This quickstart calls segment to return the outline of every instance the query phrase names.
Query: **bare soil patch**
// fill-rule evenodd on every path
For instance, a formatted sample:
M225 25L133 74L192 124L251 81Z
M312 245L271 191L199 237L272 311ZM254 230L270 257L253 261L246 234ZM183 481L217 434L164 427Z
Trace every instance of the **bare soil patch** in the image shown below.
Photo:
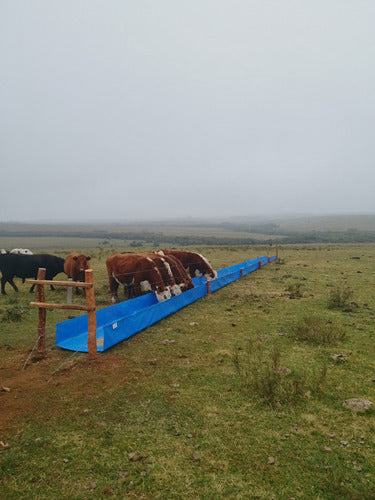
M86 354L75 356L64 363L59 350L51 349L46 356L33 355L24 369L23 367L31 350L19 348L0 347L0 351L2 360L0 370L0 436L16 433L21 429L23 424L41 409L41 405L46 395L53 391L57 397L63 397L67 393L96 393L103 389L103 385L106 381L115 379L124 382L127 377L119 376L116 372L123 371L124 364L118 355L100 355L94 360L90 360ZM49 410L43 404L44 413ZM50 407L49 412L54 413L54 408Z

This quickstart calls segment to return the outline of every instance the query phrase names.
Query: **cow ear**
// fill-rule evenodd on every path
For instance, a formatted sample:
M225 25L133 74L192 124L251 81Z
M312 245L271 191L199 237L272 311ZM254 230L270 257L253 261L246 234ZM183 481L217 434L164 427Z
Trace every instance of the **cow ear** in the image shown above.
M91 260L91 256L87 256L86 259L87 261Z
M78 257L76 255L75 257L74 255L73 260L77 261Z

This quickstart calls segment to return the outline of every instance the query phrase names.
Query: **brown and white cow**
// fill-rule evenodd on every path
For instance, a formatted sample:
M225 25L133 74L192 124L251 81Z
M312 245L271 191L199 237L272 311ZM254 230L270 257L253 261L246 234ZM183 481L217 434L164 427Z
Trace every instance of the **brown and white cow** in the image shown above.
M86 255L77 253L78 252L74 252L70 254L65 258L64 268L64 272L67 274L68 278L72 278L73 281L77 281L84 282L85 280L85 270L90 268L89 263L91 257ZM76 294L79 294L79 289L76 287Z
M164 256L154 253L140 253L134 255L142 255L154 261L161 275L166 286L170 287L171 293L174 296L179 295L182 291L179 283L177 283L176 277L171 267L168 257Z
M202 255L194 252L162 249L158 252L162 255L171 255L175 257L180 261L191 277L201 276L205 276L208 281L212 280L217 278L217 272L213 270L207 259Z
M118 254L111 255L107 258L106 263L112 302L114 303L119 301L117 290L119 284L129 289L132 288L135 296L139 296L143 292L154 291L159 302L163 301L171 297L170 287L166 286L155 262L150 258L141 254Z
M195 287L189 275L179 259L174 256L170 254L171 255L163 255L163 257L169 264L174 276L176 282L180 287L183 292Z

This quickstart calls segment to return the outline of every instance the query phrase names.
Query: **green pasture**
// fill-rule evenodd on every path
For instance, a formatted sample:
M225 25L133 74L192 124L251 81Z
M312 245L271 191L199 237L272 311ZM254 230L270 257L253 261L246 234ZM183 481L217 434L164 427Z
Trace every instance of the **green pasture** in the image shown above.
M361 398L375 402L375 293L375 245L292 245L279 248L279 260L187 307L89 361L86 354L66 352L54 346L55 323L67 319L69 312L47 311L47 356L43 360L34 353L22 370L37 337L37 311L27 305L35 297L28 292L29 285L17 281L20 291L17 295L7 283L7 296L0 296L0 388L0 407L14 397L14 409L26 399L29 404L10 430L0 431L0 498L69 499L73 498L218 499L371 499L375 498L375 411L355 412L342 405L348 398ZM92 257L97 308L111 305L104 261L111 252L131 249L125 245L114 249L82 244L81 248ZM265 246L198 247L217 270L265 254ZM36 249L62 256L77 247L43 246L40 239ZM47 300L64 303L67 291L58 288L54 293L46 289ZM43 373L39 391L32 388L39 373ZM21 372L30 385L21 387L18 376ZM83 296L73 296L74 303L84 303Z
M316 244L330 244L334 243L347 244L365 243L370 244L375 242L375 215L318 216L285 218L273 217L235 217L226 219L198 219L125 222L57 223L30 223L0 222L0 248L11 249L17 247L25 247L35 251L39 249L98 248L110 248L126 245L137 247L151 245L156 247L161 245L174 246L210 245L217 246L260 244L299 244L308 242Z

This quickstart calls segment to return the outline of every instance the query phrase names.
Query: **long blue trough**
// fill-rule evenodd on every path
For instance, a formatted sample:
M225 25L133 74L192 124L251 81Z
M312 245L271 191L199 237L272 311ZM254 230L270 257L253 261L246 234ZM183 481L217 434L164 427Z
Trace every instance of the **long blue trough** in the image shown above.
M207 280L203 277L193 278L194 288L163 302L158 302L155 293L150 293L111 306L97 311L96 315L97 323L97 351L103 351L139 332L151 325L190 304L207 295ZM87 314L56 324L56 345L62 348L74 351L88 352L87 340L88 332L88 316ZM217 271L218 277L210 282L210 293L219 289L240 278L258 269L259 263L263 266L276 260L276 256L271 257L264 256L249 260Z

